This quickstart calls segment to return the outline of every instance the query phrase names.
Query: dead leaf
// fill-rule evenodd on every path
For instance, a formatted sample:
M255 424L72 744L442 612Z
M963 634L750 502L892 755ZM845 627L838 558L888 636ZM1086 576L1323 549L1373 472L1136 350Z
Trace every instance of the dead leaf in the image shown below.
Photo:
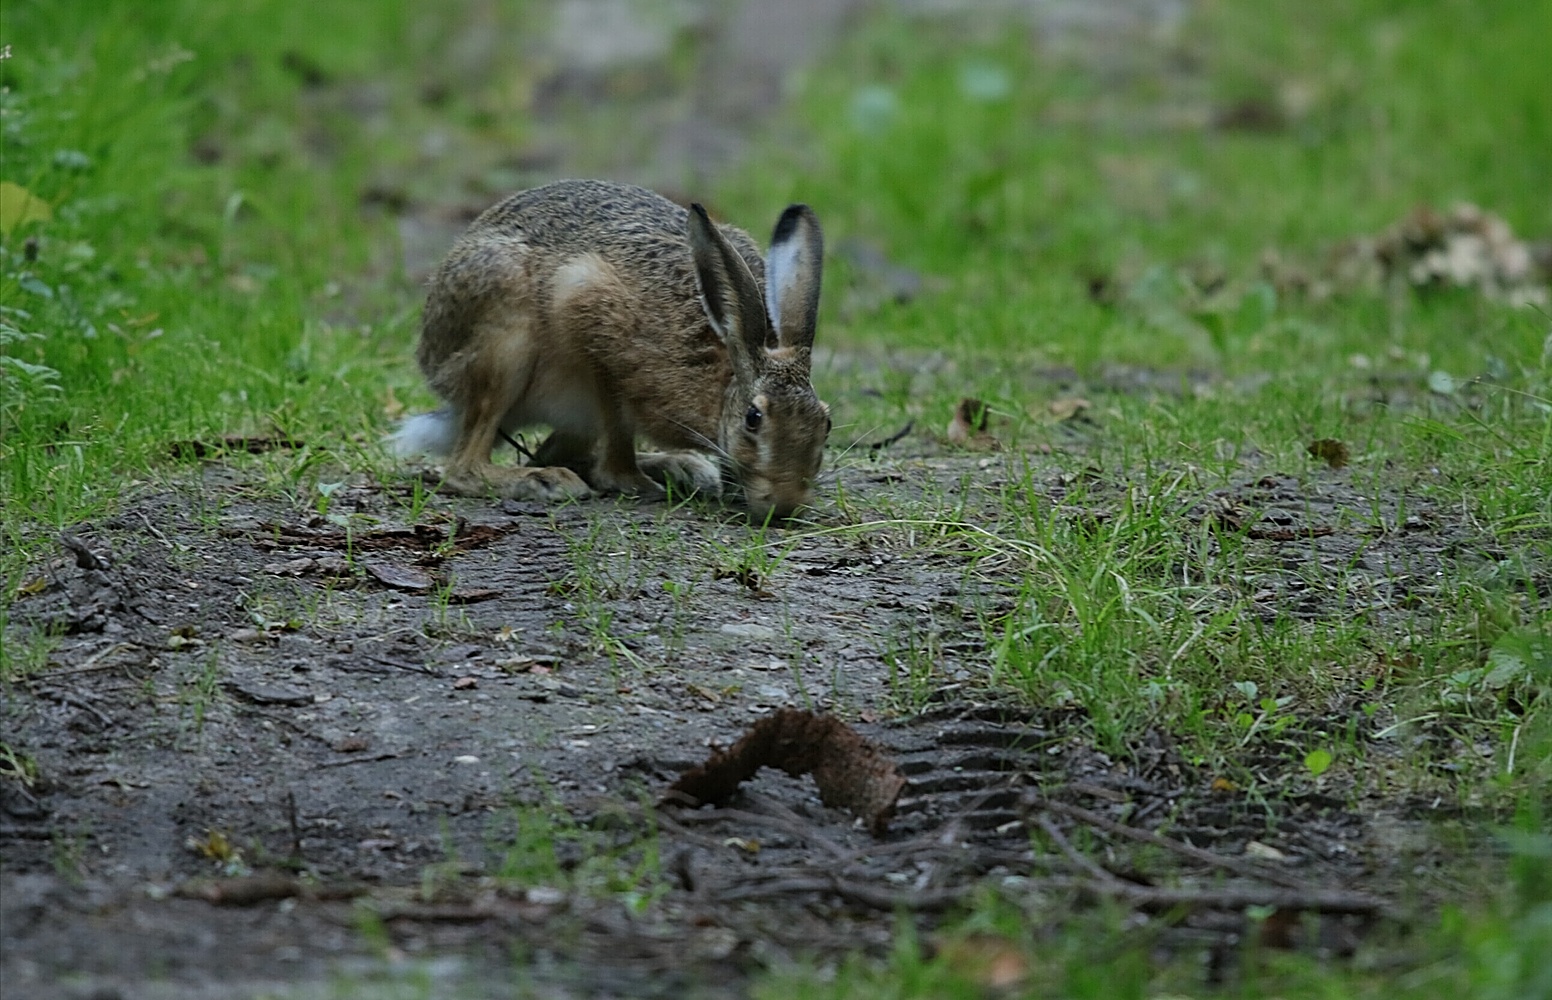
M690 693L714 705L721 701L721 697L714 691L702 685L694 683L689 683L686 688Z
M241 854L231 843L223 831L207 828L204 837L189 837L185 844L189 849L210 859L225 862L237 857Z
M977 399L965 397L957 405L947 429L947 438L951 443L961 446L966 445L973 435L985 431L988 419L988 409L985 403Z
M1049 401L1047 407L1048 411L1057 421L1062 422L1073 419L1081 415L1093 405L1087 399L1076 397L1068 397Z
M478 685L478 679L472 676L463 676L456 679L453 684L454 690L464 690L476 688Z
M967 396L957 405L946 435L950 443L971 450L992 451L1001 450L1001 442L993 435L986 432L991 409L983 402Z
M761 588L761 580L757 571L751 567L745 566L739 566L730 568L714 567L712 575L713 580L731 579L757 596L767 596Z
M523 673L532 670L536 662L533 657L520 654L516 654L494 664L504 672L511 674Z
M1023 984L1030 975L1029 961L1016 943L1006 938L991 934L973 934L959 939L943 942L938 948L937 957L940 961L985 989L994 990L1007 990Z
M429 574L415 568L399 566L390 563L373 561L364 564L364 568L370 576L387 586L408 591L423 591L431 589L435 581Z
M48 580L44 577L38 577L19 586L16 591L17 597L28 596L33 596L42 592L48 587Z
M1349 464L1349 451L1346 445L1342 441L1334 439L1319 439L1310 443L1307 447L1308 452L1312 457L1325 461L1332 469L1341 469Z
M1263 947L1284 950L1289 950L1296 947L1301 927L1301 910L1284 907L1275 910L1260 923L1260 943Z
M846 809L865 821L875 836L882 836L907 781L902 772L884 753L834 716L783 708L755 723L728 751L715 751L705 763L683 774L671 787L670 792L699 804L723 802L763 766L775 767L794 777L812 773L824 804Z
M1287 855L1273 846L1254 840L1249 840L1245 845L1244 850L1245 856L1261 861L1282 862L1287 860Z

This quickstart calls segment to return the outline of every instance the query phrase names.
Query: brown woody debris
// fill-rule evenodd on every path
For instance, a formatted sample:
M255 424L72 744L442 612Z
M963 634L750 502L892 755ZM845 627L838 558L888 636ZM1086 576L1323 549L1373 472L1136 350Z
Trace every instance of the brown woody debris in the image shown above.
M720 803L731 797L741 783L765 766L777 768L794 777L812 773L824 804L845 809L864 820L875 837L883 834L907 779L885 754L836 717L793 709L782 709L754 724L729 750L718 750L703 764L683 774L669 789L678 798L687 798L697 804Z

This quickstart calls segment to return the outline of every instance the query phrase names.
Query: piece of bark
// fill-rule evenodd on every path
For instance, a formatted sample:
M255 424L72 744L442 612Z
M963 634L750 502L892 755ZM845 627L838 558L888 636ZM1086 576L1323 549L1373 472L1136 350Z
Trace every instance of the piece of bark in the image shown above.
M875 836L883 835L906 781L904 775L884 753L837 718L794 709L782 709L754 724L730 749L715 751L705 763L681 775L669 791L699 804L724 802L763 766L779 768L793 777L812 773L824 804L846 809L863 820Z

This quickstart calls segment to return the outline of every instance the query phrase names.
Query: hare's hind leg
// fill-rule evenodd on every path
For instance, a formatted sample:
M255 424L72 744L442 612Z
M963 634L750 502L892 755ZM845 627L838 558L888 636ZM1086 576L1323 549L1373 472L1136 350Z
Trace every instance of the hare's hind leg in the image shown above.
M576 473L593 489L601 493L619 493L650 496L662 493L657 483L642 474L635 461L633 436L616 403L603 401L611 398L606 391L594 393L600 427L584 431L573 428L556 428L535 450L530 464L534 467L556 467Z
M720 494L721 484L721 474L716 464L704 456L693 452L665 453L650 452L636 455L637 463L644 474L666 488L670 486L679 494L692 493L703 493L713 496Z
M600 391L599 398L602 403L602 450L587 482L597 490L650 497L660 496L662 492L660 485L644 473L637 462L634 428L619 402L621 396L600 371L597 375Z
M570 470L586 480L592 473L594 437L591 433L555 429L535 450L529 464L535 467L562 467Z
M468 496L499 496L512 499L551 500L588 496L591 490L577 473L566 467L507 467L494 464L489 460L504 418L518 403L535 361L524 337L509 331L493 331L492 335L473 338L484 346L469 357L456 378L448 380L462 388L461 399L454 403L459 422L456 440L444 470L444 487L451 492Z

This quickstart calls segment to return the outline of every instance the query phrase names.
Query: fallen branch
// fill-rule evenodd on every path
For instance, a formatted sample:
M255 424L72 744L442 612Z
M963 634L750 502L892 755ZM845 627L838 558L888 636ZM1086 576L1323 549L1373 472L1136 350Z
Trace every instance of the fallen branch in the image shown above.
M1148 831L1128 826L1086 809L1053 800L1035 799L1028 802L1033 807L1060 813L1110 833L1171 851L1188 858L1240 876L1269 882L1296 890L1304 890L1308 886L1304 881L1275 870L1209 851Z
M39 686L34 688L34 692L58 703L90 713L106 728L114 726L114 719L82 698L74 694L52 688Z
M1105 885L1118 885L1122 883L1114 874L1103 868L1077 850L1055 824L1047 816L1038 816L1035 821L1070 862L1091 876L1097 883Z

